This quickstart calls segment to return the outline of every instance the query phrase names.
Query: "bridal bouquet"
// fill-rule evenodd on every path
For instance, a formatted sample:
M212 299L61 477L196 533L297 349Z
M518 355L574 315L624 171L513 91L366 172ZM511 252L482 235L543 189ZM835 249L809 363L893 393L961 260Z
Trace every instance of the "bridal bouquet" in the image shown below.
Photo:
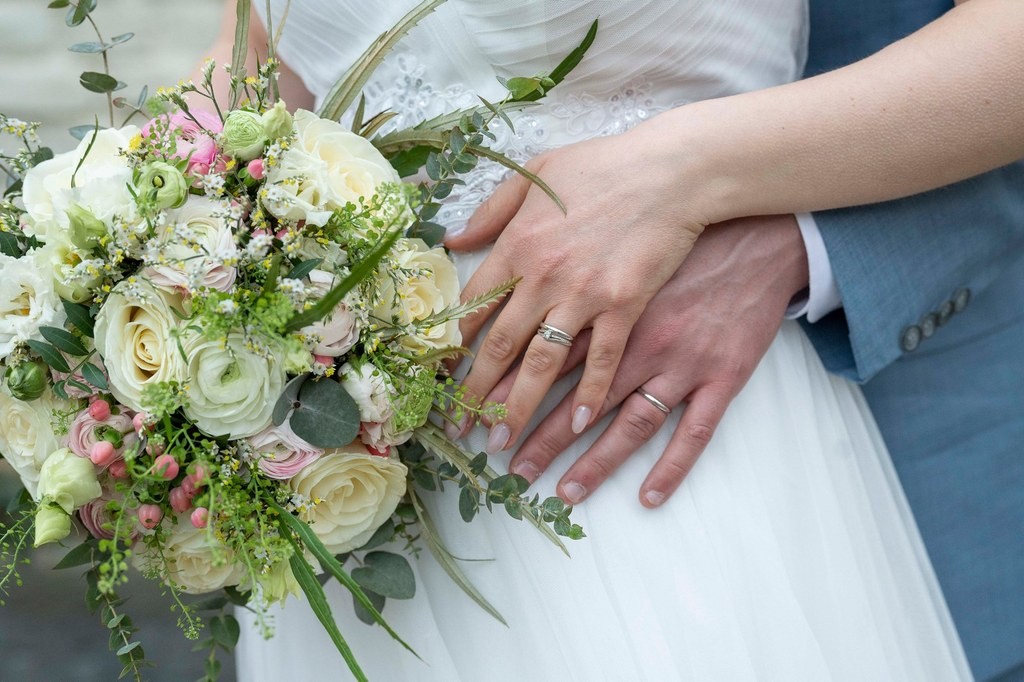
M496 504L551 536L583 537L562 501L526 496L526 480L490 471L484 454L467 453L444 436L437 421L500 412L502 406L470 404L441 364L463 352L457 320L498 300L512 285L462 304L455 267L439 243L444 227L429 222L462 174L487 157L540 181L486 146L490 121L545 94L578 62L594 34L551 75L511 79L507 99L382 135L388 112L364 120L365 104L357 95L385 50L441 1L432 0L414 10L344 75L319 113L290 112L277 97L274 53L252 76L244 71L249 3L241 0L229 102L220 102L212 84L216 65L208 61L199 83L185 82L132 104L112 94L123 85L107 73L84 73L81 82L130 114L120 126L89 126L75 150L55 156L36 142L37 125L0 115L0 131L20 147L0 160L9 179L0 206L0 451L25 486L0 543L0 591L18 580L19 553L27 546L69 541L73 547L57 568L86 566L89 604L98 609L127 674L139 679L145 655L116 593L134 566L146 577L164 582L181 626L191 639L209 630L207 677L217 677L216 647L232 648L239 625L223 608L242 603L260 613L291 594L304 594L357 678L363 676L330 612L318 574L334 577L351 591L360 618L390 629L380 614L386 598L412 598L416 586L406 557L380 548L390 542L413 552L422 541L475 600L501 618L467 580L438 537L420 498L448 482L460 487L459 506L465 520ZM57 0L51 7L67 7L69 25L90 19L97 2ZM104 54L131 35L75 47ZM423 166L430 180L416 186L400 181ZM222 595L199 603L182 596L216 591ZM351 126L335 122L355 104ZM128 123L138 114L150 119L138 128ZM355 552L358 568L344 568Z

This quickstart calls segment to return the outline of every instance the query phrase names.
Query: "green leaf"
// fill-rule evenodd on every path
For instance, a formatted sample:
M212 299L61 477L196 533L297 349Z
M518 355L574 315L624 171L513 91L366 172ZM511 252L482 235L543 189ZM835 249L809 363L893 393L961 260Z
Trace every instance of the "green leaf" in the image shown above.
M335 448L342 447L352 442L358 435L360 424L360 415L358 405L339 382L327 378L316 381L308 381L303 385L298 398L299 405L292 414L289 423L294 433L312 445L322 448Z
M361 587L386 597L397 599L412 599L415 595L415 577L407 559L401 555L382 551L368 553L364 558L364 565L352 571L352 577Z
M117 656L123 656L131 652L141 645L141 641L134 641L127 644L118 649L116 653Z
M593 43L598 32L599 21L595 20L591 25L581 44L568 55L548 76L552 84L547 87L548 91L560 83L578 66ZM524 101L536 101L544 95L539 92L535 91L520 99Z
M67 25L70 27L78 26L84 22L89 14L96 8L97 0L80 0L77 5L69 9L65 20Z
M83 378L96 388L102 391L108 391L109 387L108 382L102 371L96 366L88 362L81 367L81 371Z
M63 307L67 315L68 319L75 328L85 336L91 338L94 336L94 320L87 306L63 300L62 301Z
M395 534L396 528L394 522L389 518L385 523L381 525L370 539L358 550L362 551L367 551L383 545L391 541Z
M26 343L32 350L42 358L44 362L52 368L60 372L66 373L70 373L71 369L64 357L59 352L55 347L47 343L35 340L31 340Z
M14 258L18 258L22 255L20 245L18 239L11 233L0 231L0 253Z
M70 4L70 0L54 0L48 4L47 7L53 9L60 9L68 7Z
M376 68L404 35L447 0L424 0L403 17L394 27L380 36L343 75L326 96L320 109L317 113L322 119L337 120L346 112L358 96Z
M418 238L424 241L428 247L433 247L442 243L447 231L443 225L432 222L416 221L407 232L407 236L411 238Z
M86 89L93 92L104 94L112 92L118 89L119 84L118 80L104 73L94 72L83 72L80 77L80 84Z
M95 125L90 124L88 125L79 125L68 129L69 134L75 139L80 141L91 132L97 129Z
M131 32L126 33L117 35L110 39L107 45L112 47L127 42L133 38L135 34Z
M91 354L73 334L64 329L55 327L41 326L39 330L43 337L57 348L67 354L76 357L83 357Z
M299 280L303 279L307 276L320 265L323 263L323 259L313 259L304 261L293 267L291 271L285 276L288 279L294 279Z
M541 95L540 81L538 78L514 77L504 82L503 85L508 89L514 100L526 100L532 95L537 95L538 99Z
M236 0L236 27L232 52L231 77L236 80L241 80L245 67L248 44L249 26L251 14L251 0ZM232 90L230 109L236 108L243 88L239 87Z
M230 652L237 644L240 634L240 627L238 621L232 616L228 614L223 614L214 618L210 622L211 634L214 640L226 650Z
M88 564L93 562L93 547L88 543L83 543L73 549L69 552L54 566L54 570L61 570Z
M462 519L467 523L471 522L475 517L479 511L480 506L479 493L475 488L468 485L461 490L459 500L459 509Z
M417 174L421 168L425 165L428 156L432 150L430 146L417 146L396 153L392 155L389 161L400 177L404 178Z
M487 467L488 463L488 456L486 452L481 452L475 456L469 465L470 470L474 475L479 476L483 474Z
M99 53L105 51L107 48L107 44L95 41L89 41L73 44L68 49L69 51L79 53Z
M218 611L222 609L230 603L231 603L228 597L222 595L208 598L191 604L190 607L198 611Z
M353 119L352 123L351 132L358 134L363 129L365 112L366 101L365 94L361 94Z
M360 133L364 138L370 139L388 122L397 116L397 112L385 111L378 114L365 124Z
M368 625L374 625L375 622L372 614L360 604L358 600L353 595L353 602L354 612L359 620ZM366 595L370 600L373 605L378 612L382 612L386 604L386 598L371 591L365 591Z
M286 331L294 332L322 319L333 311L349 292L356 286L374 273L381 259L389 253L393 245L402 234L401 230L392 230L383 237L368 255L352 267L349 275L330 291L316 304L306 311L295 315L286 326Z
M286 385L282 394L275 405L272 417L273 422L275 426L279 426L284 423L288 416L296 405L300 391L303 385L312 375L308 373L296 377L289 381Z
M323 589L309 564L298 550L290 559L290 563L293 573L311 608L346 662L353 676L361 682L368 682L367 678L359 666L351 649L342 635L331 612L330 607Z

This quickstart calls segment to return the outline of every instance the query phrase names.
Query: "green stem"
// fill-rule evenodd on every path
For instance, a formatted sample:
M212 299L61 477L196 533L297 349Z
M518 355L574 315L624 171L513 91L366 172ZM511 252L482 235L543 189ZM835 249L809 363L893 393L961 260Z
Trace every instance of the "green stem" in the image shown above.
M115 126L114 116L113 95L111 91L106 94L108 102L108 111L110 124L111 128ZM100 43L106 45L106 43L97 25L90 14L85 17L92 26ZM111 76L109 67L108 48L104 48L101 53L104 66L104 71L107 76Z

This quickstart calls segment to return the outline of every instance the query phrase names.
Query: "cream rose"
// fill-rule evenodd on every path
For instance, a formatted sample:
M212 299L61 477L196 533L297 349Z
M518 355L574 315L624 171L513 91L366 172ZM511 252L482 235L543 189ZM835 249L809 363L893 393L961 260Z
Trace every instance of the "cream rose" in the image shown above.
M302 332L306 337L315 340L310 352L316 355L331 357L340 357L349 351L359 339L360 325L351 307L344 300L325 318L303 329ZM313 270L309 276L313 288L320 297L326 295L340 280L335 275L321 270Z
M391 516L406 491L406 466L394 460L370 455L362 445L352 445L329 451L291 480L290 488L310 502L309 506L302 516L330 552L338 554L357 549L367 542L376 530Z
M235 281L238 250L230 225L225 220L226 209L221 203L202 197L191 197L182 208L168 212L166 224L154 242L159 245L160 263L149 267L142 274L160 288L183 290L193 293L205 287L224 292L230 291Z
M232 333L225 341L196 336L185 342L185 349L188 359L188 405L185 412L197 426L211 435L241 438L257 434L271 424L273 409L282 392L286 379L285 371L276 357L263 357L248 349L244 337L239 333Z
M54 411L68 411L72 404L58 399L49 391L39 398L30 402L26 402L13 398L4 386L0 391L0 452L18 475L33 499L39 500L38 490L40 471L45 461L59 446L59 440L54 431L51 420Z
M119 402L137 412L143 411L142 398L143 389L148 385L166 382L184 382L187 376L185 362L179 350L175 335L180 329L181 298L143 285L144 300L129 298L122 294L119 286L106 300L96 318L95 331L95 343L107 370L111 392Z
M62 327L67 318L54 285L51 269L38 259L36 251L30 256L17 259L0 253L0 343L0 360L6 358L18 344L30 340L41 340L40 326Z
M93 136L92 132L82 140L75 150L61 154L30 169L24 180L23 202L29 217L26 234L48 241L58 234L67 232L69 225L68 212L74 204L85 209L108 226L116 214L128 218L135 204L128 187L132 180L132 169L120 152L129 147L131 139L139 132L135 126L127 126L121 129L105 129L98 132L95 140L75 178L76 186L72 188L71 179Z
M455 265L442 248L430 248L421 239L402 239L397 246L393 258L394 268L411 273L396 287L393 269L379 280L380 299L374 311L375 317L402 327L424 320L459 302L460 286ZM462 340L458 320L451 320L402 337L400 343L413 350L427 350L460 345Z
M343 387L355 401L360 411L360 421L377 423L385 421L394 413L393 402L394 389L391 383L377 367L368 362L357 365L346 363L340 369L340 379Z
M148 547L139 546L132 560L134 565L141 570L157 568L166 580L178 586L187 594L203 594L238 584L245 578L245 571L234 559L232 551L225 547L212 548L210 535L206 529L197 529L191 524L188 514L178 515L176 524L170 526L172 530L163 547L163 561L152 554Z
M323 119L308 111L298 110L295 115L296 139L267 174L268 191L263 201L268 211L282 220L302 221L319 226L323 226L334 212L349 203L371 198L382 183L399 182L399 176L390 164L370 142L336 122Z

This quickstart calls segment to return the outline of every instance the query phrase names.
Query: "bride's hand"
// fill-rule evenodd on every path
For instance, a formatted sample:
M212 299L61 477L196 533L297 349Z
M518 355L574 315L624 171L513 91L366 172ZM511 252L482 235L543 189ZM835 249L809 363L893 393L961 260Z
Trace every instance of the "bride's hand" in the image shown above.
M491 428L487 451L494 453L514 444L556 378L569 353L569 347L537 335L542 322L573 337L588 328L591 332L584 373L571 408L571 430L581 433L600 412L632 328L649 301L679 267L707 223L685 189L677 184L673 167L650 163L650 138L629 134L589 140L540 156L527 166L552 187L567 208L565 215L541 189L518 176L504 183L471 219L465 231L446 240L454 250L473 250L497 239L495 247L462 292L465 301L513 279L520 281L500 312L498 305L463 320L462 330L467 346L496 311L498 316L485 337L465 383L470 398L484 399L525 351L520 370L506 401L507 416Z

